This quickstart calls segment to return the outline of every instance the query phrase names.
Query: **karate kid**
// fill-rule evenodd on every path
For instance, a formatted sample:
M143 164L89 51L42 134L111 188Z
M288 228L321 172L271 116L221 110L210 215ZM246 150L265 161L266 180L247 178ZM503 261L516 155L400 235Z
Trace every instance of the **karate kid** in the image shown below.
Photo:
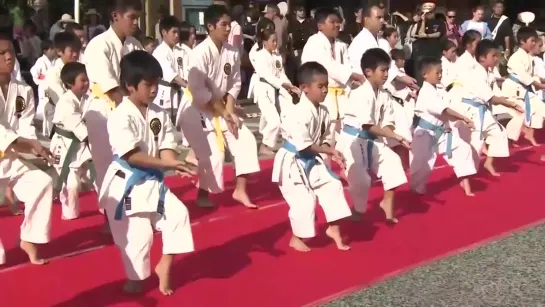
M338 221L351 215L350 209L345 199L342 185L339 179L332 172L324 161L321 155L329 155L344 167L344 159L341 153L332 147L332 133L327 129L330 119L326 108L321 104L327 96L328 79L327 70L321 65L316 62L307 62L300 67L298 74L298 79L302 93L300 102L293 107L292 111L288 112L282 122L282 132L285 140L283 145L275 156L272 177L272 181L278 183L281 192L289 207L289 217L293 234L289 244L293 249L303 252L311 251L304 241L315 236L315 217L316 197L323 210L329 226L326 233L335 243L339 250L350 250L349 246L344 244L339 228Z
M502 85L502 93L510 99L515 99L522 102L525 110L524 116L514 116L507 127L510 139L517 140L523 125L530 127L525 131L530 132L525 136L533 145L537 145L533 135L532 127L538 128L542 127L542 122L545 115L545 105L539 96L533 92L545 89L545 85L535 76L534 71L532 52L535 47L538 36L534 28L526 27L521 27L517 33L518 50L509 58L507 65L509 75Z
M262 18L258 23L256 27L256 38L258 39L263 31L267 30L274 31L275 29L275 25L273 21L267 18ZM253 99L254 103L256 103L257 96L254 93L254 89L259 80L258 75L254 72L251 77L248 89L248 93L247 98L249 99ZM259 44L256 42L252 47L249 52L248 56L250 63L255 71L256 61L256 57L257 49L259 48ZM261 127L263 123L260 123Z
M142 41L142 43L144 50L151 54L152 54L156 47L157 47L158 43L156 39L152 37L146 36Z
M88 92L89 86L85 65L78 62L72 62L67 64L62 68L60 77L67 91L60 98L55 107L55 113L53 119L53 137L50 145L50 149L53 153L55 158L55 167L58 177L57 187L60 191L60 199L62 207L62 219L67 220L78 218L80 213L78 192L79 186L79 180L85 173L86 169L82 166L91 160L91 155L87 145L88 130L83 120L82 105Z
M387 53L379 48L373 48L368 50L363 54L360 66L367 80L363 85L351 92L345 115L343 130L336 148L346 157L346 166L344 170L347 178L351 195L354 202L354 218L358 219L366 210L369 190L371 186L371 178L368 171L374 172L382 181L384 189L384 197L380 204L385 213L388 223L397 223L394 212L394 196L396 187L408 182L399 156L385 144L383 138L396 140L400 144L410 150L410 142L402 136L395 133L393 108L390 94L382 88L388 78L388 72L391 60Z
M327 128L334 134L337 134L340 127L340 122L344 113L344 108L347 102L347 86L351 86L354 81L357 85L362 83L365 79L363 75L357 73L353 73L348 56L348 50L346 44L337 39L339 32L342 19L339 13L335 10L331 8L321 8L316 11L315 20L317 22L319 32L311 36L306 43L302 52L301 59L302 63L313 61L318 62L328 70L329 86L328 94L323 104L328 110L331 120L331 125ZM335 143L335 135L333 137L333 143Z
M256 99L261 112L261 119L264 125L260 125L260 132L263 136L262 143L259 153L266 155L273 155L280 130L281 119L287 112L291 112L293 102L291 94L300 94L299 89L292 84L285 73L281 55L277 53L277 39L275 30L266 30L261 32L258 44L259 46L255 56L256 58L254 67L259 80L257 88Z
M198 187L197 204L202 207L212 207L216 205L209 199L209 193L221 193L224 189L223 173L224 169L225 150L228 149L234 158L236 177L236 186L232 196L237 201L249 208L258 208L251 201L247 193L247 179L248 175L259 171L260 167L258 161L256 138L242 122L235 111L236 99L240 91L241 84L240 75L240 58L236 49L227 43L231 22L228 11L223 5L211 5L205 10L204 15L205 24L209 35L204 41L197 45L193 51L193 59L188 78L188 85L192 98L192 104L186 108L180 119L179 124L198 160Z
M489 171L492 176L499 176L495 169L493 164L494 158L501 157L509 157L509 151L507 135L506 129L495 120L490 109L490 105L501 105L514 111L522 112L523 108L518 104L494 95L492 85L494 78L492 74L492 69L497 63L498 58L497 53L497 48L493 42L488 40L482 40L477 46L475 54L478 63L472 71L464 78L462 89L462 99L456 111L471 119L476 129L471 130L465 125L458 122L455 125L459 135L473 146L475 155L474 160L477 168L483 146L486 142L487 148L487 157L484 164L484 168Z
M25 83L13 78L12 74L15 63L15 54L11 38L0 36L0 89L2 93L0 100L4 111L0 113L0 189L12 188L16 197L25 204L24 213L24 219L21 225L20 246L27 254L32 264L43 264L47 262L38 255L38 244L44 244L50 242L50 228L53 193L53 187L51 177L19 157L18 153L31 153L42 157L52 164L53 160L51 153L40 145L36 138L35 129L32 124L35 114L34 98L32 88ZM4 253L0 243L0 264L4 263Z
M57 57L57 53L51 41L49 40L43 40L41 43L41 47L43 54L36 62L30 70L34 83L38 86L38 99L39 97L37 113L42 115L44 120L46 108L51 113L54 111L54 106L49 104L49 100L45 94L45 89L46 85L44 80L48 70L52 68ZM49 136L52 128L49 121L43 120L42 123L42 135ZM48 114L49 118L51 118L52 114Z
M445 40L443 43L443 47L441 60L442 68L442 74L441 83L445 88L449 88L453 86L457 78L456 65L457 56L456 51L456 45L453 41L449 40Z
M60 75L61 70L66 63L76 62L80 59L81 42L72 32L60 32L55 35L53 43L57 53L58 57L52 68L47 71L44 80L44 87L45 95L49 102L44 109L44 122L47 122L47 126L52 128L53 127L52 123L55 107L60 98L66 91ZM48 135L43 135L49 138L51 137L51 130Z
M419 194L424 194L427 181L436 161L437 155L442 155L450 166L452 166L456 175L460 180L460 184L467 196L474 196L468 177L473 175L477 172L473 157L472 148L457 135L453 134L448 125L448 121L460 121L473 130L474 126L470 119L449 108L449 103L441 86L442 68L442 61L431 58L425 58L421 62L419 71L423 74L423 85L420 90L416 103L415 117L414 124L415 128L410 156L410 167L411 189Z
M174 50L179 41L179 20L174 16L166 16L160 19L159 25L162 41L154 51L153 55L159 62L162 68L163 74L163 78L160 82L159 91L154 103L158 105L170 114L172 121L174 121L177 109L179 107L182 94L181 89L187 87L187 81L182 78L180 69L181 67L177 58Z
M161 66L153 56L143 50L129 53L121 61L121 86L128 94L117 108L109 114L107 126L114 156L114 160L108 168L99 198L100 206L106 210L113 238L121 253L127 279L123 290L130 293L140 292L143 281L150 276L150 253L153 240L153 227L162 232L163 254L155 269L159 282L159 289L162 294L170 296L173 292L170 285L170 270L175 255L193 251L194 247L188 211L184 204L165 186L163 170L173 170L180 175L195 174L182 162L177 160L176 145L173 126L168 114L153 102L158 90L158 83L162 76Z

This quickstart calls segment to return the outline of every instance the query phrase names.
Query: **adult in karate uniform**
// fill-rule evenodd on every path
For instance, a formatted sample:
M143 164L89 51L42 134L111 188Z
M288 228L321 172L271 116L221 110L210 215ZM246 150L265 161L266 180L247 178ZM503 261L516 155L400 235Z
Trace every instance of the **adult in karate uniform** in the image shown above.
M450 130L448 120L460 121L474 130L473 122L468 118L449 108L449 102L440 84L441 74L441 61L434 58L428 58L421 61L422 66L419 70L423 75L423 85L420 91L416 102L414 135L410 153L410 167L411 189L419 194L424 194L426 185L430 174L435 164L438 155L443 156L448 164L452 166L457 177L461 179L460 184L467 196L474 196L468 177L474 175L477 171L473 158L473 152L471 146Z
M326 128L329 124L330 118L326 109L321 103L326 98L328 77L326 68L315 62L307 62L299 68L298 78L303 92L300 102L287 113L282 122L282 132L285 140L275 157L272 175L272 181L278 183L280 190L290 209L288 213L293 234L289 245L296 250L304 252L311 250L303 240L314 237L316 233L315 228L315 217L316 197L324 212L330 227L325 231L327 235L333 239L339 249L348 251L348 246L343 243L339 228L338 221L351 215L350 210L345 198L342 185L338 178L328 167L321 155L329 155L344 165L344 159L340 153L331 146L332 140L332 133Z
M89 145L96 171L95 185L100 189L107 169L111 162L113 156L106 126L108 115L122 99L123 94L119 87L119 64L122 57L133 50L144 50L139 41L132 37L138 26L138 22L142 9L141 0L113 0L109 8L110 28L92 39L87 46L83 61L87 68L87 73L90 81L91 95L89 100L84 108L84 118L87 124Z
M304 47L301 58L302 63L314 61L319 63L327 69L329 80L329 88L328 95L323 103L327 109L331 120L331 124L328 128L333 135L333 141L335 144L335 134L338 134L340 127L340 121L343 117L349 89L354 81L359 86L365 79L361 73L352 72L348 55L347 45L338 39L339 32L342 19L340 15L336 10L329 8L323 8L317 10L315 14L315 19L318 25L319 32L310 37Z
M339 141L336 147L346 158L345 174L349 184L349 190L353 199L355 212L354 217L359 218L367 209L368 194L372 183L369 171L375 173L377 177L382 179L384 191L384 197L380 205L384 211L388 222L397 223L394 213L394 193L396 188L407 182L406 176L399 156L385 144L385 138L394 139L407 148L410 148L409 141L395 132L393 109L391 95L382 88L386 81L391 60L388 54L380 48L373 48L366 51L362 57L360 69L365 73L367 81L351 93L343 122L343 130L339 137Z
M199 206L210 207L215 205L209 198L209 193L221 193L224 189L223 173L224 169L225 149L228 149L234 158L236 177L236 187L232 195L234 199L240 202L249 208L258 208L250 200L246 190L248 175L259 171L260 167L258 160L256 140L252 133L243 123L235 112L235 103L241 88L240 71L240 58L235 48L226 42L230 31L230 19L228 10L222 5L211 5L204 13L205 22L209 36L193 50L193 61L188 78L188 87L193 99L191 106L187 107L180 119L179 124L198 160L198 173L199 177L197 202Z
M133 293L141 290L142 282L151 275L150 256L154 228L162 232L162 256L154 271L159 279L159 291L165 295L171 295L173 291L170 285L170 269L175 255L193 251L194 247L188 211L184 204L165 186L163 170L172 170L181 175L192 172L185 167L185 162L177 161L176 144L173 125L169 116L163 109L153 103L162 74L161 67L154 57L141 49L128 54L121 60L121 86L128 94L119 106L108 115L107 128L115 159L108 167L99 198L100 207L106 210L109 224L114 241L121 253L127 279L124 291Z
M22 81L13 78L12 74L16 58L11 40L6 37L0 37L0 53L2 57L0 64L0 103L3 106L0 110L0 187L4 188L8 187L12 188L16 197L25 204L24 219L21 225L20 236L21 241L20 246L28 255L32 264L43 264L47 262L38 255L37 245L50 242L50 228L53 193L52 178L28 162L23 160L17 153L22 152L32 153L44 157L48 162L53 163L50 151L43 148L36 139L35 129L32 124L35 114L34 96L32 88ZM4 252L0 243L0 264L4 263Z

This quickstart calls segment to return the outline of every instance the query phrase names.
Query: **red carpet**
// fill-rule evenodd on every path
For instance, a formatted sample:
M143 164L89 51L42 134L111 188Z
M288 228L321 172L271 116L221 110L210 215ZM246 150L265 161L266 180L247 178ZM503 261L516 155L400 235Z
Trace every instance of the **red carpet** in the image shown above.
M361 223L344 222L344 232L352 247L350 252L340 252L322 235L324 227L323 216L319 218L320 235L308 244L315 249L309 253L297 253L287 247L290 232L286 208L276 186L270 183L270 160L263 163L263 171L255 177L250 190L262 210L249 211L233 203L228 192L215 198L223 206L212 212L196 208L192 201L195 191L188 182L177 178L172 178L169 184L190 209L197 252L176 258L173 281L176 292L172 297L162 297L156 289L157 279L151 278L147 284L146 293L139 297L126 296L120 292L123 282L122 265L117 251L108 238L99 234L103 218L96 213L96 197L92 194L82 196L83 218L72 221L60 221L60 208L55 206L53 226L54 240L43 249L47 257L62 256L52 260L49 265L39 267L26 264L24 255L17 249L18 228L22 217L9 216L6 209L0 212L0 234L8 252L8 266L0 269L0 300L3 306L252 306L299 306L310 303L354 287L370 285L384 277L414 265L545 218L545 208L538 197L544 178L539 159L545 147L520 151L514 150L511 158L498 160L497 167L503 174L501 178L493 178L483 174L472 181L477 197L464 197L450 168L442 167L434 171L429 187L429 195L421 198L411 195L404 186L398 193L397 204L400 223L394 227L387 227L378 205L382 192L378 183L372 190L370 211ZM153 247L153 262L160 256L160 242ZM76 255L65 256L73 251L95 248Z

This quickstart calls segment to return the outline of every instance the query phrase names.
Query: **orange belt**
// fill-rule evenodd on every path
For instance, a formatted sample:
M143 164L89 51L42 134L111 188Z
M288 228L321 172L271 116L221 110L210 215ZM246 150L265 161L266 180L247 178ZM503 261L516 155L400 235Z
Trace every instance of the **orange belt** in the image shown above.
M111 110L115 109L116 105L116 103L110 99L108 95L107 95L102 91L100 87L97 83L93 83L91 87L91 93L92 97L102 99L108 102L110 106Z

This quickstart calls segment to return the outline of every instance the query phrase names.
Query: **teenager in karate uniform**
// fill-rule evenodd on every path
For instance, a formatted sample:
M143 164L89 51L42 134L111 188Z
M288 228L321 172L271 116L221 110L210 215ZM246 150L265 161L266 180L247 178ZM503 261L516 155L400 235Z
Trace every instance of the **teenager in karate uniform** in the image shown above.
M198 186L197 205L204 207L216 206L209 198L209 193L221 193L224 189L223 173L224 169L225 150L228 149L234 158L236 177L236 186L232 196L248 208L258 208L250 200L246 190L248 175L259 171L259 166L256 141L254 136L241 120L235 112L236 99L240 91L241 82L239 56L235 48L227 43L231 22L228 11L223 5L211 5L206 10L204 14L205 23L209 36L193 50L194 59L188 77L188 87L193 99L191 106L187 107L180 119L179 125L198 159Z
M50 40L44 40L41 44L43 54L36 62L30 70L34 83L38 86L38 98L39 98L37 111L37 115L41 115L42 119L42 135L49 136L51 132L52 127L50 122L45 120L46 109L50 113L54 112L54 106L49 103L49 100L45 94L45 90L46 86L45 79L48 70L52 68L57 57L57 52ZM51 114L47 115L51 118Z
M282 133L285 139L284 143L275 156L272 177L272 181L278 183L281 192L289 207L289 218L293 234L290 241L290 246L298 251L306 252L310 250L303 240L316 236L315 223L315 217L316 197L323 210L329 226L326 233L335 243L339 250L350 250L349 246L344 245L339 227L338 221L351 215L350 209L345 199L342 185L339 179L332 172L324 161L322 155L329 155L344 167L344 159L341 153L332 147L332 133L327 129L330 119L326 108L321 104L327 96L328 74L326 69L316 62L307 62L299 68L298 77L303 94L299 103L293 107L292 111L287 113L282 122Z
M426 185L430 174L435 164L438 155L443 156L449 165L453 167L455 174L460 180L460 184L467 196L474 196L468 177L474 175L477 171L473 158L473 154L471 146L450 130L448 121L460 121L470 128L474 129L473 122L468 118L449 108L449 102L442 87L440 82L442 75L441 61L431 58L425 58L421 62L419 71L423 74L423 85L420 90L416 103L416 117L414 121L415 127L410 158L410 167L411 189L419 194L424 194Z
M179 107L182 94L182 88L187 87L187 81L182 78L181 67L175 53L176 46L179 42L179 20L174 16L166 16L161 18L159 26L161 34L162 41L153 52L153 56L159 61L163 72L163 78L160 82L158 95L155 99L154 103L158 105L171 115L172 122L174 121L177 109Z
M133 50L143 50L141 44L133 36L138 26L138 22L142 9L141 0L112 0L109 9L110 28L105 32L93 38L87 46L83 61L86 66L87 72L90 82L91 96L84 109L84 116L88 129L88 140L96 172L95 182L97 187L101 187L106 170L110 164L113 156L106 126L108 115L122 99L123 94L119 87L119 64L122 56Z
M263 135L262 144L259 153L266 155L273 155L274 151L280 131L281 118L291 111L293 105L292 94L300 94L299 89L292 85L285 73L281 55L277 53L277 39L275 30L266 30L261 32L258 44L260 47L256 53L255 70L259 80L257 88L256 99L261 112L261 117L263 124L259 132Z
M83 120L82 105L88 93L89 85L85 67L82 63L76 62L69 62L62 68L60 76L65 88L69 89L60 98L56 104L54 118L53 116L54 132L50 146L50 149L55 157L55 168L59 177L57 187L60 191L60 199L62 207L62 219L69 220L74 219L79 217L79 180L84 174L86 170L83 166L91 160L91 155L87 145L87 139L88 133L86 125Z
M335 136L338 132L340 128L340 120L342 119L347 101L349 87L355 82L359 85L365 80L364 76L357 73L353 73L351 68L346 44L337 39L342 19L340 15L336 10L329 8L317 9L315 16L319 32L311 36L306 43L303 49L301 57L302 63L314 61L319 63L327 69L329 78L329 89L328 94L323 104L327 109L331 119L331 124L328 128L333 135L333 143L335 143Z
M410 142L400 135L395 133L393 108L390 94L382 88L388 78L388 72L391 59L385 51L379 48L373 48L368 50L363 54L360 66L367 80L364 84L351 92L343 122L344 126L336 147L346 158L346 166L345 171L355 210L354 217L357 218L366 211L369 191L372 182L369 172L370 170L383 180L384 196L379 206L384 210L388 222L397 223L394 213L394 196L396 188L407 182L406 176L399 156L385 144L384 138L397 140L403 147L410 148Z
M505 128L495 120L490 109L491 105L501 105L519 112L523 110L521 106L514 102L508 101L504 98L495 96L493 92L492 85L494 78L491 71L493 67L497 64L497 48L494 43L488 40L483 40L477 46L475 55L478 62L474 69L464 77L462 89L462 98L456 110L465 116L471 119L476 129L471 130L459 122L454 125L458 133L463 139L471 144L474 150L475 155L474 160L477 167L480 161L480 157L484 144L488 145L486 151L487 157L483 166L494 176L499 176L495 169L493 164L494 158L501 157L509 157L509 151L507 133Z
M185 162L177 160L176 144L173 125L167 112L152 102L158 92L158 84L162 76L161 66L154 57L145 51L140 50L129 53L121 61L121 86L128 94L119 106L109 114L107 125L110 141L115 158L108 168L99 198L100 206L106 210L112 236L121 253L127 279L124 290L131 293L140 292L143 281L150 276L150 256L154 228L162 232L163 254L155 269L159 282L159 291L165 295L171 295L173 291L170 285L170 270L175 255L193 251L194 247L188 211L185 205L165 186L163 170L173 170L180 175L195 174L185 166Z
M47 71L44 80L44 87L45 95L48 99L49 103L45 108L44 117L44 122L47 122L47 126L53 127L52 123L56 105L60 98L66 91L60 75L62 69L66 63L77 62L80 56L81 44L80 40L71 32L60 32L55 35L53 43L57 53L58 57L55 61L53 67ZM49 134L45 135L48 139L51 135L51 130L50 129Z
M30 153L44 157L49 163L53 163L52 156L48 149L43 148L36 139L35 129L32 124L35 114L34 96L32 88L25 83L13 78L12 74L16 58L13 45L10 38L2 36L0 40L0 104L4 107L0 108L0 188L12 188L16 197L25 204L24 219L21 225L20 246L28 255L31 263L36 264L43 264L47 262L39 256L37 244L42 244L50 242L50 228L53 193L53 187L51 177L31 164L21 159L18 154L19 152ZM4 253L0 243L0 264L4 263Z

